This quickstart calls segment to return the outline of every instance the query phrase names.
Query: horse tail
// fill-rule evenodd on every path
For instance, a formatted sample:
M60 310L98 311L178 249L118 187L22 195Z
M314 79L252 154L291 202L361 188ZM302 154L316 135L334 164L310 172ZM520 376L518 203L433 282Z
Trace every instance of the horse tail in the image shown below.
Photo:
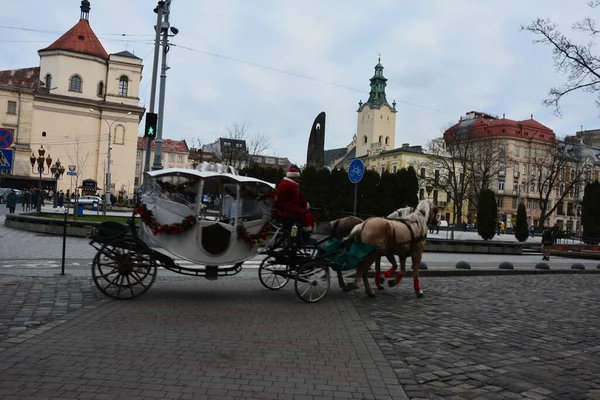
M331 236L337 238L338 236L338 227L340 219L335 219L337 220L331 221L332 229Z
M343 239L343 243L347 243L355 241L360 241L360 237L362 232L362 230L366 221L363 222L353 227L349 235L347 236Z

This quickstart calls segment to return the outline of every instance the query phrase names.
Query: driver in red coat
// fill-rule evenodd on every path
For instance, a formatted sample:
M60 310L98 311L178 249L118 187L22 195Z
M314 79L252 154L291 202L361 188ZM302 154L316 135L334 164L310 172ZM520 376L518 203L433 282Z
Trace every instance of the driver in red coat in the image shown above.
M300 191L299 182L301 177L300 172L297 168L292 167L287 171L285 179L284 177L277 187L275 193L274 209L278 211L281 217L293 219L302 222L303 231L311 231L314 224L314 219L309 209L308 203Z

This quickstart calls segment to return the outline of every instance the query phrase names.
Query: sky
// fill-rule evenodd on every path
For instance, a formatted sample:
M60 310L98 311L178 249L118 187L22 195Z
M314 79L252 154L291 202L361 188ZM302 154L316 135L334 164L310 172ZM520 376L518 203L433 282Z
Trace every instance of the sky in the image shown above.
M600 128L594 94L574 92L561 102L563 115L558 117L542 103L549 89L565 82L566 76L555 71L550 48L532 43L534 36L519 29L539 17L550 18L572 37L571 24L588 16L594 17L599 9L588 8L586 0L404 0L286 0L172 0L170 24L180 30L178 35L170 39L163 138L186 139L189 146L210 143L227 133L227 127L234 123L247 125L249 134L260 133L270 135L272 145L264 154L287 158L299 165L305 164L308 139L313 120L323 110L327 114L325 148L345 147L356 132L358 102L368 100L369 82L380 54L387 83L388 102L397 101L396 147L406 143L425 146L429 140L441 136L442 128L460 119L467 111L476 110L517 120L533 117L562 137L579 130ZM80 0L5 0L0 18L0 70L39 66L38 50L47 46L78 22ZM139 104L149 107L156 3L152 0L91 0L90 25L109 53L127 50L145 60Z

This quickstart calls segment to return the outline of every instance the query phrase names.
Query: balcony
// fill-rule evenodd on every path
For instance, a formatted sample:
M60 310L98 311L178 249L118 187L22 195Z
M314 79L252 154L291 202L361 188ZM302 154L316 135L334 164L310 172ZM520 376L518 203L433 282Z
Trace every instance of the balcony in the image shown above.
M513 174L514 178L519 178L520 174L519 171L514 171Z
M504 177L506 175L506 171L504 170L502 170L498 172L498 175L502 177Z

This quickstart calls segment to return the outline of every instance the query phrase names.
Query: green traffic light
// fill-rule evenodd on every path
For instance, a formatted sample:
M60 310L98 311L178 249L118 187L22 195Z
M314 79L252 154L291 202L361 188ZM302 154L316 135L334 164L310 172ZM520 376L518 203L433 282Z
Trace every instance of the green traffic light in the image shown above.
M151 127L149 127L148 131L148 135L150 136L154 136L154 129Z

